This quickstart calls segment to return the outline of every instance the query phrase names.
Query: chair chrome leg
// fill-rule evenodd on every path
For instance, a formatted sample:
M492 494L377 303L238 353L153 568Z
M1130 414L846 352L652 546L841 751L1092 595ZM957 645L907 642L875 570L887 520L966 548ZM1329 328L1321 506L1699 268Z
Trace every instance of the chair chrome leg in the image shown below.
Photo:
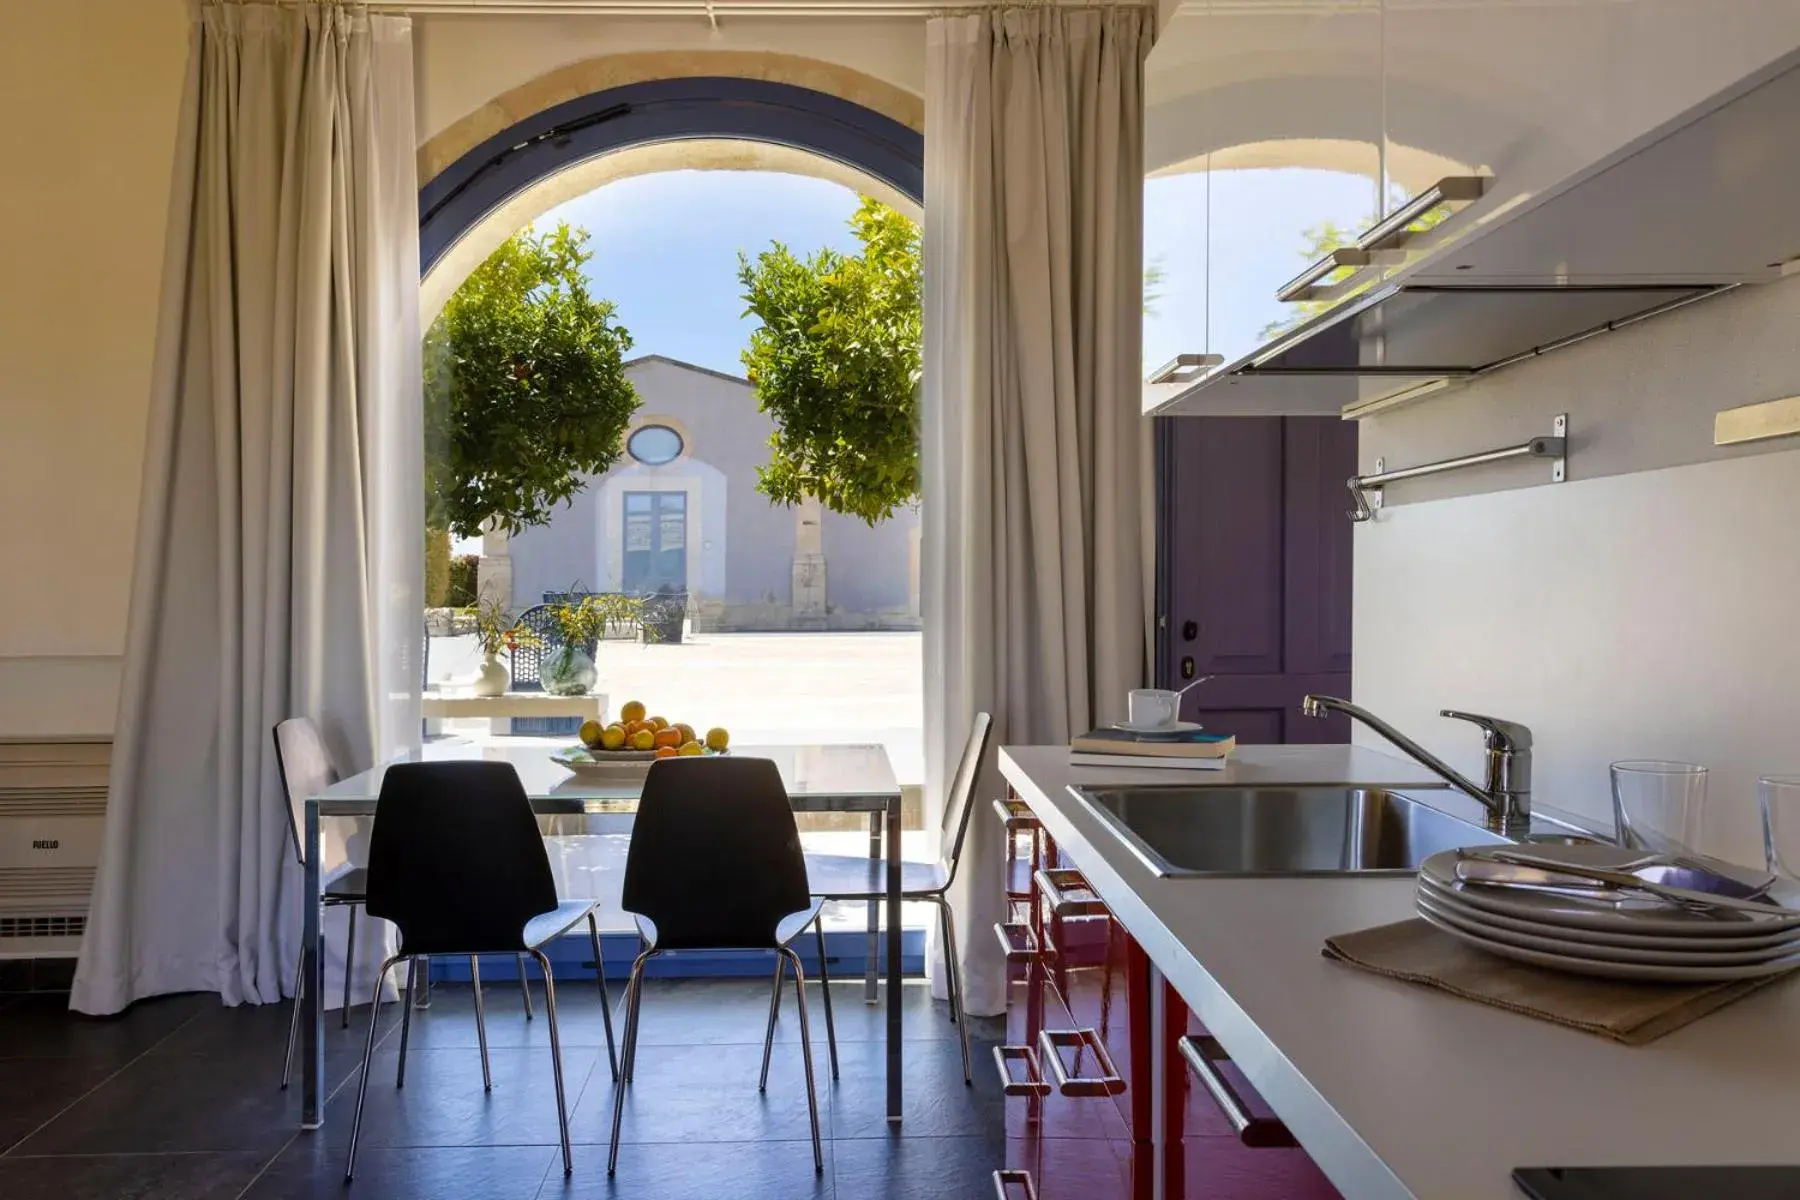
M358 1140L366 1101L367 1089L379 1019L379 997L389 971L402 959L397 955L384 960L375 981L369 1026L358 1084L358 1093L346 1163L345 1183L352 1181ZM409 976L413 968L409 959ZM410 1004L410 990L406 1000Z
M823 1163L817 1097L806 1005L805 1001L803 967L797 954L789 948L779 952L788 958L793 969L800 1029L800 1035L816 1173L823 1174Z
M627 1030L623 1052L621 1071L624 1081L630 1084L634 1075L640 1028L634 1024ZM644 980L641 972L636 980L636 994L627 998L634 1014L640 1010ZM659 952L646 948L640 958L645 964Z
M965 1081L965 1086L972 1086L972 1067L970 1051L970 1036L965 1005L962 974L954 926L954 912L944 898L940 897L935 901L940 912L945 950L946 972L946 988L952 1019L958 1026Z
M610 1177L615 1172L618 1155L625 1091L630 1080L634 1062L641 996L641 988L644 966L654 951L645 949L634 961L628 981L626 997L626 1020L624 1036L625 1047L623 1068L615 1084L612 1124L607 1172Z
M353 971L355 960L357 916L360 905L349 905L347 909L347 922L346 955L341 1011L341 1028L349 1029Z
M778 1012L786 958L785 953L777 952L764 1049L759 1086L759 1092L765 1091L770 1067L773 1037Z
M588 922L600 996L602 1003L603 1021L612 1075L615 1082L619 1075L619 1062L615 1046L613 1026L601 942L594 913L590 910Z
M406 1057L409 1040L411 1014L416 993L416 985L418 978L419 958L407 959L408 965L406 992L402 1009L402 1026L399 1046L396 1085L397 1089L404 1087Z
M572 1174L572 1158L554 987L550 962L540 949L532 952L544 975L546 1012L549 1031L555 1089L557 1099L561 1147L565 1176Z
M485 1022L484 1002L477 955L469 955L469 961L473 990L474 1011L485 1091L492 1091L492 1082Z
M302 989L304 985L308 953L303 946L298 959L293 988L293 1012L291 1017L281 1089L286 1090L290 1085L292 1069L300 1027Z
M520 984L526 1021L534 1020L534 1013L532 995L529 984L525 955L521 953L515 957Z
M828 1036L828 1052L832 1080L839 1079L838 1056L835 1038L835 1030L825 937L823 933L822 916L814 920L814 927L819 968L819 976Z

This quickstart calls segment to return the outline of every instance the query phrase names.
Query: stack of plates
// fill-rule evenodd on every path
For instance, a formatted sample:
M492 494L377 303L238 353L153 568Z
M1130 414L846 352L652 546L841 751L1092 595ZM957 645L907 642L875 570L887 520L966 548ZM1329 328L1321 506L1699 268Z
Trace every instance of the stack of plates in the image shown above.
M1653 982L1718 982L1774 975L1800 966L1800 917L1794 893L1771 888L1767 899L1786 908L1772 908L1769 915L1714 917L1636 893L1576 887L1554 890L1481 884L1458 877L1459 853L1453 849L1428 858L1420 868L1416 900L1421 918L1471 945L1505 958L1577 974ZM1643 858L1640 852L1599 845L1532 845L1533 856L1593 868L1624 870Z

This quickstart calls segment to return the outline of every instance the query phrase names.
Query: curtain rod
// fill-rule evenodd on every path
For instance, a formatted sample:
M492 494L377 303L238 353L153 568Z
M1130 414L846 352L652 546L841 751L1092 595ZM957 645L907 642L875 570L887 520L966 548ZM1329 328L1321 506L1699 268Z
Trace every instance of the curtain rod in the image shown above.
M366 0L357 6L371 11L429 15L586 15L653 17L698 17L714 22L735 17L835 17L846 18L925 17L956 11L1000 7L1153 8L1149 0L1015 0L998 4L976 0L934 0L922 3L917 0Z

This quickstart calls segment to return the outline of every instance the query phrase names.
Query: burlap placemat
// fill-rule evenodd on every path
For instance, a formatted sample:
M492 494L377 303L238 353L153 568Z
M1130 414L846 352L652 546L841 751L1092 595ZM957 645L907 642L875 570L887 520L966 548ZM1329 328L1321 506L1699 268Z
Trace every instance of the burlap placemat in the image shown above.
M1330 937L1322 950L1326 957L1363 970L1432 987L1464 998L1635 1045L1647 1044L1786 975L1714 984L1641 983L1580 976L1527 965L1480 951L1418 918Z

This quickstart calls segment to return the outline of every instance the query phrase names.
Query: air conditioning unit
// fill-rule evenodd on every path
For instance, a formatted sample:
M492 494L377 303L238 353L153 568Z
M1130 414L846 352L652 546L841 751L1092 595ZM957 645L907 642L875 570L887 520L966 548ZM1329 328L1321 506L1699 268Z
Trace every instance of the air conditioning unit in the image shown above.
M71 957L79 952L100 854L107 801L111 742L103 738L0 739L0 958Z

